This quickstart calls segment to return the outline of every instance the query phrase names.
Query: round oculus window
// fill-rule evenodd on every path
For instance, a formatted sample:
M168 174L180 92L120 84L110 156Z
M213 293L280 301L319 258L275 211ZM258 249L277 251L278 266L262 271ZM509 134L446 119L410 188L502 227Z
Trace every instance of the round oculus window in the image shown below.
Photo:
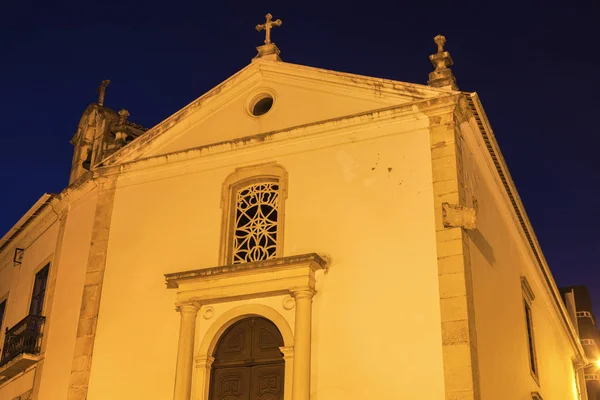
M274 100L272 96L268 95L264 95L259 97L254 101L252 103L250 109L252 116L261 116L267 113L272 108Z

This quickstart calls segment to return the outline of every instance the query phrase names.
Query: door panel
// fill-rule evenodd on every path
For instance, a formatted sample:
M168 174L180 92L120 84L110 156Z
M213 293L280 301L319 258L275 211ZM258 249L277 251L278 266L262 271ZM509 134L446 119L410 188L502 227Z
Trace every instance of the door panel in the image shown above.
M213 376L211 388L211 400L250 400L249 396L250 390L250 368L240 367L242 368L222 368L213 370Z
M252 332L251 321L242 321L242 322L231 327L220 340L217 347L215 363L244 362L252 358Z
M281 359L282 355L278 347L283 346L283 338L278 330L271 321L264 319L256 319L253 326L252 358L257 361L260 360L276 360Z
M284 372L284 363L273 365L259 365L252 367L250 400L283 400Z

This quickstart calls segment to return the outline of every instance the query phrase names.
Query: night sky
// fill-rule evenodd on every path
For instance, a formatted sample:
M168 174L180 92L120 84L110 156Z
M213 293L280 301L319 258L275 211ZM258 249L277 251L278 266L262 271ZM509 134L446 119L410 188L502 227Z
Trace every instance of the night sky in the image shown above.
M4 235L44 192L60 192L68 183L72 151L69 141L86 106L97 99L96 89L103 79L110 79L105 105L114 109L127 108L131 114L130 120L150 128L247 65L264 39L264 33L256 33L253 26L263 22L267 11L284 21L282 27L273 29L273 37L285 61L328 69L425 84L432 67L427 57L437 49L431 38L443 33L456 66L452 67L461 90L478 92L558 285L586 284L591 289L596 311L600 313L600 264L597 252L600 246L600 173L599 160L600 52L599 47L600 1L575 2L496 2L492 7L479 2L424 1L362 2L359 8L348 2L231 2L121 1L50 2L3 2L0 13L0 176L3 185L0 200L0 237Z

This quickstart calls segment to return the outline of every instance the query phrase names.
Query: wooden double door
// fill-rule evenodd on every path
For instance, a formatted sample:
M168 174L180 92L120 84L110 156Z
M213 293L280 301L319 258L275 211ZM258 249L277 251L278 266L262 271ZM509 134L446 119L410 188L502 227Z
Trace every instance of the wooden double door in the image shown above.
M211 371L210 400L283 400L284 374L284 359L279 347L283 346L283 339L277 327L269 320L259 317L250 317L234 324L224 332L215 349L213 366Z

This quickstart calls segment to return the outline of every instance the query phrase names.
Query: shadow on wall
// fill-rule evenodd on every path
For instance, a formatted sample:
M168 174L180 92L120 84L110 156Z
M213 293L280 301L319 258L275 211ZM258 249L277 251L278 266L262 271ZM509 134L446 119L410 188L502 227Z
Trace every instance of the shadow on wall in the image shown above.
M474 230L469 230L468 233L469 236L480 252L486 260L491 266L494 266L495 259L493 249L492 247L486 239L481 233L478 229Z

